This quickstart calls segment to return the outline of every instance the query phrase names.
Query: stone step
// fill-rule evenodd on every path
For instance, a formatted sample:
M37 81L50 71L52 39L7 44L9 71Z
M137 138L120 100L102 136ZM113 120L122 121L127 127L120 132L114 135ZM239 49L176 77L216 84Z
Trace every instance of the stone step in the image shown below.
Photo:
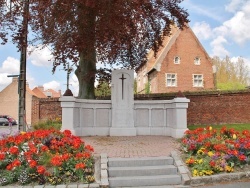
M168 165L172 165L173 163L173 158L171 157L167 157L168 156L164 157L151 157L133 158L109 158L108 161L108 166L111 167L127 167L144 166L157 166Z
M165 165L161 166L144 166L126 167L110 167L108 170L109 177L117 177L134 176L148 176L153 175L151 176L158 175L164 175L177 174L177 168L173 165Z
M109 184L111 188L114 187L127 187L146 186L150 186L177 185L181 184L181 176L179 175L158 175L156 176L142 176L124 177L110 177L109 180Z

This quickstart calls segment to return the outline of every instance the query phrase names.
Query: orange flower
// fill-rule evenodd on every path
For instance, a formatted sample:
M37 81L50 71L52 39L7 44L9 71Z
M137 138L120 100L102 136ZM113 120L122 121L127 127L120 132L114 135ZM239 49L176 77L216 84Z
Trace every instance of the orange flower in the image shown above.
M84 169L85 168L85 164L83 163L77 163L75 166L76 169Z
M62 162L62 160L60 156L57 155L53 157L50 162L53 166L61 166Z
M29 166L32 168L34 168L37 164L38 163L34 160L30 160L29 162Z
M44 174L45 172L45 167L43 166L37 166L37 172L40 174Z

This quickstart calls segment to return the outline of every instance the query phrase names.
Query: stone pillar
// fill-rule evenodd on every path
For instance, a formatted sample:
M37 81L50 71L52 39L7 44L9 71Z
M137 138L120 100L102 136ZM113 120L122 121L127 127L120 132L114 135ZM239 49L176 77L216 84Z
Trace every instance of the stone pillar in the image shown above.
M177 98L173 99L172 109L173 111L171 119L172 119L172 122L170 126L171 130L171 136L174 138L179 138L183 137L184 133L187 129L187 114L188 102L190 102L190 100L186 98Z
M112 126L110 129L110 136L136 136L136 130L134 126L134 119L133 115L134 103L134 95L133 91L134 87L134 71L132 70L127 70L121 69L123 70L114 70L112 73L112 84L111 91L112 113Z
M66 130L70 130L74 135L81 136L81 130L78 130L81 128L74 124L76 124L77 119L74 118L75 106L76 99L72 96L64 96L59 99L61 101L62 113L62 126L61 130L63 131Z

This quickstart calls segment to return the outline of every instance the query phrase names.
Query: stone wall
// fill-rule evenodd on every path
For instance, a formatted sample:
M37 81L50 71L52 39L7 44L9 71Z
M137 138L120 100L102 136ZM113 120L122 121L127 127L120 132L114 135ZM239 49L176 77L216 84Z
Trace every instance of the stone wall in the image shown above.
M243 91L223 92L222 91L206 92L195 92L193 93L189 92L183 93L186 97L186 98L190 99L189 106L187 110L187 121L188 125L196 125L205 124L209 125L216 124L242 123L250 123L250 90ZM33 99L32 112L32 122L37 122L38 120L57 117L61 117L62 111L60 105L60 101L57 99L41 99L37 101ZM135 100L167 100L172 99L179 94L177 93L172 93L168 94L161 94L139 95L135 95Z

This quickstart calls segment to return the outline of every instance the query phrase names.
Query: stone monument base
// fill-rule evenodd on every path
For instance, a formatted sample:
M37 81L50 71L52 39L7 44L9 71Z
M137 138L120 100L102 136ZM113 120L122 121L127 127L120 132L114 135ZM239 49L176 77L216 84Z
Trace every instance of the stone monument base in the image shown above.
M138 135L136 133L136 128L132 128L122 127L117 128L111 127L110 130L110 136L134 136Z

